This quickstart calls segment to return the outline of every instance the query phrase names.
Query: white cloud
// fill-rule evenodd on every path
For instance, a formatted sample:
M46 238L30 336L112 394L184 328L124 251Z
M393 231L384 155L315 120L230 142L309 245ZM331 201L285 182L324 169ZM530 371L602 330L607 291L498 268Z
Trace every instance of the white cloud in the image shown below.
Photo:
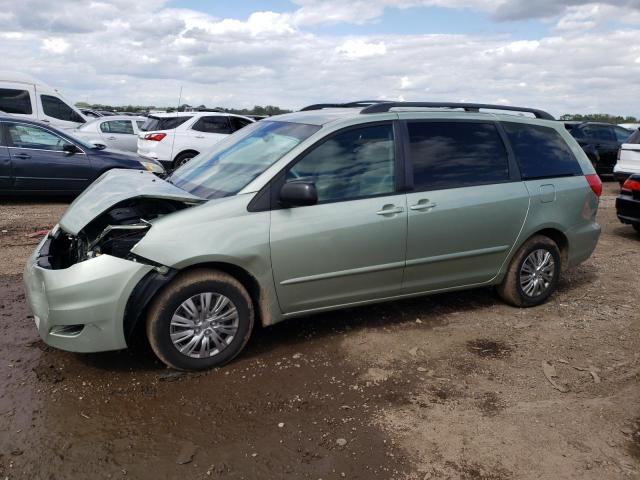
M52 53L61 54L65 52L69 49L70 45L67 41L60 37L53 37L49 38L45 38L43 41L43 48L44 50Z
M364 58L385 55L387 51L386 46L383 42L372 43L359 39L351 39L346 41L337 47L336 48L336 52L343 54L349 58Z

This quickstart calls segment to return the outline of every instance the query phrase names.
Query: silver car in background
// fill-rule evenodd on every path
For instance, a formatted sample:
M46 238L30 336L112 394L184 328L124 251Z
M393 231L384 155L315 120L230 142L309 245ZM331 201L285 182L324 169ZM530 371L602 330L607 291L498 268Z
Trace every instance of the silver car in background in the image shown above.
M107 148L124 151L137 152L137 141L140 128L145 122L147 118L140 116L136 116L114 115L101 117L88 122L72 131L72 135L94 145L103 145Z

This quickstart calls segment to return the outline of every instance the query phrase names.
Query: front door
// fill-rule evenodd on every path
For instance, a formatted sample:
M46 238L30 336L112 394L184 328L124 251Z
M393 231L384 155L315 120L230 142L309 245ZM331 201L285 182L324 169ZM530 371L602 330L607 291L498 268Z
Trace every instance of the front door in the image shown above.
M514 244L523 225L529 204L529 195L524 183L516 181L517 175L512 170L506 148L497 127L493 122L471 121L408 121L407 126L409 138L409 156L413 171L413 192L406 195L409 211L406 267L403 282L403 293L416 293L479 284L490 281L496 274Z
M334 134L305 154L286 172L285 181L313 182L318 192L318 205L293 208L278 208L272 211L270 233L272 268L280 307L284 313L301 312L399 295L405 258L407 218L406 195L396 192L397 172L393 125L389 123L353 128Z
M38 191L78 192L85 188L92 176L92 171L89 159L85 153L69 153L64 151L65 145L71 145L70 142L51 131L31 124L15 123L6 123L7 136L14 180L14 186L15 190Z

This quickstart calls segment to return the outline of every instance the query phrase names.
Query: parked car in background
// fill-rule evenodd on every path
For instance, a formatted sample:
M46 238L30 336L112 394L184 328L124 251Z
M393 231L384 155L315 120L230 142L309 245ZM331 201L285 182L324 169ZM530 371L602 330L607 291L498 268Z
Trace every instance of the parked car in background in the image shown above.
M135 155L114 152L96 147L72 136L67 132L39 122L16 118L12 116L0 116L0 194L78 194L103 173L112 169L124 169L145 170L156 173L163 173L162 167L155 162L141 159Z
M618 124L619 127L625 128L634 131L632 130L636 130L640 128L640 123L624 123L622 124Z
M627 179L622 186L621 191L616 200L616 209L618 218L622 223L632 225L635 230L640 234L640 174L634 174Z
M630 130L612 124L596 122L565 122L565 127L578 142L583 149L594 166L598 174L612 174L617 160L618 151L620 147L632 133Z
M158 113L149 115L138 137L137 152L140 156L161 162L166 169L171 170L179 167L200 153L209 149L218 142L230 134L254 122L252 118L231 114L212 112L179 112L175 113Z
M30 76L13 72L0 72L0 109L19 118L38 120L56 127L66 129L73 129L88 121L81 112L63 97L57 90Z
M72 135L83 140L88 143L96 145L102 145L111 149L134 152L137 152L137 145L139 129L146 121L146 117L137 117L122 115L115 116L106 116L87 122L73 131Z
M631 135L620 147L618 154L617 162L614 168L614 178L622 184L631 174L640 174L640 130L636 129Z
M506 302L519 308L540 305L552 295L564 270L590 258L601 232L596 217L602 185L589 160L569 133L545 111L512 107L470 104L395 102L356 102L346 105L320 105L253 123L162 179L125 171L109 172L73 203L28 261L24 274L27 296L39 334L46 344L66 350L92 352L125 348L136 335L145 333L155 353L170 367L197 371L227 363L244 348L257 321L267 326L287 319L348 307L447 291L494 286ZM538 118L506 114L522 110Z

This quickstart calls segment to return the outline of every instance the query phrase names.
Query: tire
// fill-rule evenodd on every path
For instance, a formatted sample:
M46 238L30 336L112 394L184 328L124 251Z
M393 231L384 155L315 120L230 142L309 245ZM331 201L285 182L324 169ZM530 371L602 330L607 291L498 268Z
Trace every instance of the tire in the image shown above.
M179 370L204 370L223 365L237 356L243 349L248 341L254 326L254 314L252 301L242 284L228 274L218 271L201 269L190 272L178 277L164 289L152 302L146 319L146 332L151 347L160 360L170 367ZM220 305L218 321L213 309L218 306L218 300ZM202 313L205 309L209 313Z
M556 290L562 268L560 251L556 243L548 237L540 235L535 235L525 242L518 251L511 261L504 279L497 289L498 293L505 302L516 307L525 308L536 306L545 302ZM531 271L535 270L532 266L536 266L536 252L550 253L550 260L553 260L553 265L547 264L546 268L542 266L542 271L537 270L534 278L523 269L523 265L527 262L526 270ZM544 254L539 260L547 260ZM525 292L532 287L534 291ZM529 276L529 281L524 277Z
M640 233L640 224L636 224L638 223L632 225L635 230L639 235Z
M185 152L180 154L174 159L173 166L174 170L185 164L191 159L198 155L198 153L192 152Z

